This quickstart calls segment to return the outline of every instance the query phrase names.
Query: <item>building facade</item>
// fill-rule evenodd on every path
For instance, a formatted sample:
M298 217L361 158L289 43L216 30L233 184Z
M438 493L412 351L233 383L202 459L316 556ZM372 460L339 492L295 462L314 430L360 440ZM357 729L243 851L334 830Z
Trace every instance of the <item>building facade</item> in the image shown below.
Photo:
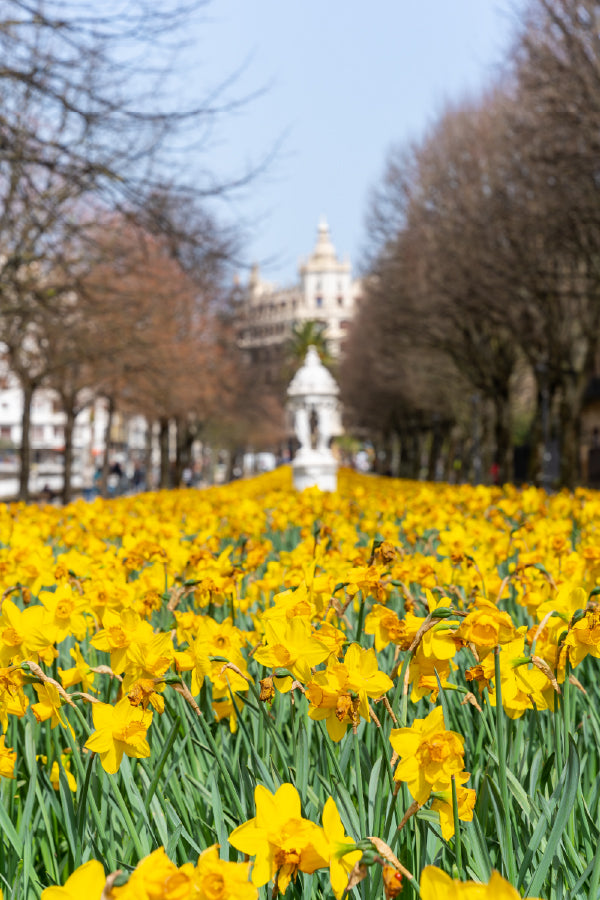
M253 362L276 365L280 359L283 346L291 336L293 326L311 321L322 324L329 352L334 359L343 354L345 337L355 311L360 292L360 282L352 277L350 261L338 259L326 221L321 220L314 250L299 266L299 282L294 286L283 288L262 279L257 265L253 266L247 286L238 291L238 340L240 347L247 351Z
M58 394L50 388L40 386L33 395L29 433L31 450L30 494L37 495L44 487L58 492L62 486L64 462L63 457L65 440L64 429L66 418ZM18 486L19 457L22 440L23 392L17 378L10 370L0 352L0 499L16 496ZM95 471L100 464L104 455L108 417L108 401L91 393L76 418L73 433L72 487L76 489L91 487ZM109 460L141 460L145 453L147 424L141 416L124 416L117 413L113 417L110 437Z

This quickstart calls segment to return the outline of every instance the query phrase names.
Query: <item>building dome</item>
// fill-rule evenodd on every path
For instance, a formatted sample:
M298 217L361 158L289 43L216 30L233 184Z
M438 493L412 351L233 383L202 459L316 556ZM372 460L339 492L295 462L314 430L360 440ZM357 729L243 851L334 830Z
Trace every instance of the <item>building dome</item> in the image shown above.
M315 347L311 345L308 350L303 364L293 377L287 391L289 398L298 398L318 395L316 396L334 397L338 395L339 388L331 374L322 363Z
M318 226L318 235L316 244L310 259L311 262L317 262L321 265L329 263L336 263L337 259L336 252L331 239L329 228L326 220L322 218Z

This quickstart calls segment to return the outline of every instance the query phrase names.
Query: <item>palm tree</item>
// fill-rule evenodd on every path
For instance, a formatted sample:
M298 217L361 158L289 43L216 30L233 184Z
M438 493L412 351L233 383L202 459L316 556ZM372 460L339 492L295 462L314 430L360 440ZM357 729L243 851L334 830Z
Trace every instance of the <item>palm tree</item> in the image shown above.
M293 374L303 363L310 346L315 347L323 364L331 370L334 365L334 360L329 351L325 335L326 327L325 323L313 320L307 320L294 323L290 337L287 343L285 357L286 355L287 366Z

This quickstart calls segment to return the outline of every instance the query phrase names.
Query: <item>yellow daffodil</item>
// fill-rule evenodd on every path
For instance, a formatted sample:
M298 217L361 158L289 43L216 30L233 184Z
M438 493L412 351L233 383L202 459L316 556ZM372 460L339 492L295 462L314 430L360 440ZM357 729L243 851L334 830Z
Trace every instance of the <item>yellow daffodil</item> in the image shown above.
M91 860L78 867L70 876L62 887L58 886L49 887L42 891L41 900L83 900L100 900L104 889L106 879L102 864L95 860Z
M515 627L509 614L501 610L493 603L480 597L476 606L462 622L455 635L467 643L474 644L480 656L484 656L491 652L496 645L508 643L515 637Z
M46 611L44 626L51 642L61 642L68 634L72 634L80 641L84 639L87 628L87 619L93 621L88 611L86 615L87 604L85 597L68 583L63 583L58 585L54 591L43 590L39 593L39 598Z
M67 722L61 709L61 698L57 689L53 684L47 683L39 684L35 683L34 688L38 696L38 703L32 704L31 709L39 723L50 720L51 729L60 724L63 728L69 727Z
M356 644L352 644L348 649L343 663L331 656L325 671L315 673L307 685L306 694L310 702L309 716L316 720L325 720L328 733L332 740L337 742L344 736L348 725L357 726L361 716L370 722L369 698L378 699L392 687L392 682L387 675L378 669L375 651L362 649Z
M173 659L173 648L170 633L158 633L150 636L149 640L143 643L135 640L129 645L125 666L123 682L123 692L129 691L131 683L146 679L156 679L165 674Z
M452 790L448 789L436 793L431 806L432 810L438 812L440 819L440 824L443 838L447 841L453 837L455 832L453 809ZM463 787L471 776L466 771L455 775L456 786L458 817L460 821L469 822L473 820L473 812L476 799L476 791L470 788Z
M587 611L584 616L575 623L570 630L565 640L565 645L568 649L569 659L573 667L577 666L588 654L600 659L600 609L597 605L593 610Z
M411 697L413 703L427 695L432 703L436 702L439 691L439 683L444 687L448 684L452 663L446 658L439 659L434 656L426 655L420 643L411 659L409 666L409 682L412 686Z
M325 803L322 816L323 828L326 838L329 843L329 855L330 877L331 884L336 900L340 900L347 886L349 874L354 866L360 859L363 851L351 849L355 842L347 836L334 800L330 796Z
M2 610L0 618L0 665L7 666L11 663L18 663L28 659L37 661L40 654L51 642L44 630L44 608L40 606L33 606L21 611L13 601L7 598L2 604Z
M179 868L168 857L163 847L160 847L142 860L138 864L125 885L113 888L110 895L113 900L168 900L190 900L197 895L195 891L194 878L195 874L193 864L188 863Z
M58 666L58 673L63 686L65 688L71 687L77 684L81 683L83 691L88 693L93 692L94 675L89 665L84 658L78 645L70 649L70 654L76 664L74 667L67 669L62 669Z
M282 619L267 621L265 631L267 643L255 652L254 659L262 665L272 668L281 668L289 670L295 678L306 684L310 680L312 667L316 666L327 658L329 650L312 632L310 624L304 618Z
M9 715L14 715L20 718L24 715L29 704L29 700L23 690L23 674L21 669L17 668L8 667L0 669L0 723L5 732L7 728Z
M60 759L61 764L64 771L69 788L72 792L76 792L77 788L77 783L70 769L71 761L69 754L62 753ZM48 777L55 791L59 791L60 785L60 767L58 761L54 760ZM42 755L38 757L45 766L48 761L46 755Z
M379 568L373 566L367 566L353 567L346 572L343 581L346 582L346 591L349 596L353 596L361 590L364 596L374 596L378 602L384 601L386 597L386 583Z
M0 737L0 776L5 778L12 779L14 778L14 769L17 757L16 752L11 748L5 746L5 734Z
M421 874L420 885L421 900L520 900L520 894L499 873L494 871L487 885L477 883L472 881L462 882L454 880L440 869L434 866L427 866ZM539 900L539 898L531 898L531 900Z
M442 708L437 706L425 719L416 719L412 726L392 730L389 738L393 748L401 758L394 775L395 779L406 782L409 790L415 801L421 805L425 803L433 791L444 791L450 787L452 775L460 773L464 767L464 738L456 733L445 729Z
M587 595L584 589L580 585L569 581L562 584L555 595L539 605L537 609L538 620L541 620L549 614L553 613L561 617L565 623L569 622L574 613L581 609L585 609L587 602Z
M382 650L390 643L400 644L405 639L406 629L397 614L392 610L375 603L366 617L364 629L365 633L370 635L374 635L375 643L375 648L378 652Z
M197 892L197 900L255 900L258 896L258 890L249 879L250 864L230 862L220 859L218 852L218 845L213 845L199 856L194 875L194 885Z
M523 634L519 634L514 640L502 646L499 653L500 677L503 708L511 718L519 718L528 709L536 708L541 710L553 707L554 695L552 684L547 674L527 660L525 653L525 639ZM482 668L485 677L489 680L495 679L495 665L494 656L490 655L483 661ZM496 690L490 686L488 690L490 704L496 706Z
M120 614L111 609L106 609L103 619L103 628L92 638L91 643L95 648L111 653L111 669L118 675L125 670L127 663L127 656L129 648L134 642L144 644L152 640L153 634L151 625L142 619L138 613L131 609L125 609Z
M267 621L279 618L283 618L292 619L296 617L303 617L311 620L315 618L316 608L314 602L312 604L308 591L306 582L302 582L295 591L289 590L276 594L273 598L273 605L264 611L262 615L263 620Z
M136 758L146 758L150 756L150 748L146 739L146 732L152 720L152 712L132 706L128 698L124 697L114 707L109 704L99 703L93 704L93 719L95 730L87 741L84 747L99 754L102 766L106 772L113 774L118 771L123 755Z
M292 784L284 784L273 794L260 784L255 789L256 816L234 830L228 839L231 845L242 852L255 857L252 873L252 883L259 888L277 875L279 891L284 893L290 881L299 871L311 873L320 868L329 866L330 850L324 831L314 823L302 818L300 798Z

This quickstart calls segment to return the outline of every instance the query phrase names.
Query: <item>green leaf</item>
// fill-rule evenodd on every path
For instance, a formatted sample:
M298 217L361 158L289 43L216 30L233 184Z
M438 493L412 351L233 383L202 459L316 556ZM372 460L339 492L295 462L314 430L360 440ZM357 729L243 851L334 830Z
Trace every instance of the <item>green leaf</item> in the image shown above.
M526 892L527 895L535 896L540 893L550 866L559 846L570 814L576 800L580 770L578 753L573 738L569 735L569 753L562 779L564 786L561 799L554 818L554 823L544 852Z
M470 853L471 861L471 867L474 873L481 882L485 882L489 881L493 867L490 857L488 847L488 843L484 835L476 812L474 814L472 827L466 830L465 845Z

